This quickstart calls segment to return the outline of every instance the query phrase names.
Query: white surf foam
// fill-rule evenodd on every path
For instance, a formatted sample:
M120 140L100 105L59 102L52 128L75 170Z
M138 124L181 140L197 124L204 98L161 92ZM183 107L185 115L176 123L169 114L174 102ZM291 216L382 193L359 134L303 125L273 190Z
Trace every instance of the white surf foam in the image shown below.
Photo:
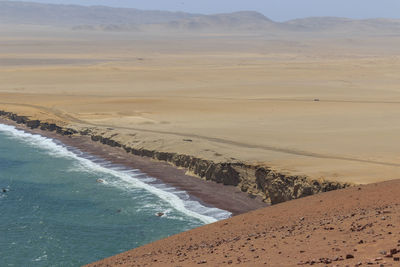
M167 186L164 184L147 184L141 179L136 178L144 175L137 170L127 170L120 166L113 167L108 162L95 160L94 156L84 157L84 153L76 149L71 149L71 151L65 146L49 138L39 135L33 134L17 129L13 126L0 124L0 131L10 136L26 143L32 146L46 150L51 156L68 158L77 160L85 170L99 172L117 177L124 182L125 186L143 189L157 196L178 211L192 217L200 220L205 223L211 223L223 219L229 218L232 213L216 208L207 207L196 201L190 200L189 195L185 192L179 191L172 187ZM154 178L146 177L148 182L154 181Z

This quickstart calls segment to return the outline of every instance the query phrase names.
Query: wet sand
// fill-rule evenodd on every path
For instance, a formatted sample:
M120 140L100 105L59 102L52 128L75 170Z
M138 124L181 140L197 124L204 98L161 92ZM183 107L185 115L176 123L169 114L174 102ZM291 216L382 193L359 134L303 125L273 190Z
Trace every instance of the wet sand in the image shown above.
M260 197L253 197L232 186L227 186L213 182L204 180L191 176L185 174L185 170L174 167L166 163L153 160L149 158L141 157L126 153L123 149L108 146L97 142L93 142L89 137L80 136L68 137L57 134L53 132L42 131L37 129L33 130L11 121L0 118L0 123L16 126L19 129L32 133L38 134L61 141L64 144L78 149L89 154L111 162L111 163L118 164L134 169L138 169L142 172L152 177L159 179L160 182L170 185L178 189L186 191L193 199L198 201L207 206L210 206L229 211L234 216L267 206Z

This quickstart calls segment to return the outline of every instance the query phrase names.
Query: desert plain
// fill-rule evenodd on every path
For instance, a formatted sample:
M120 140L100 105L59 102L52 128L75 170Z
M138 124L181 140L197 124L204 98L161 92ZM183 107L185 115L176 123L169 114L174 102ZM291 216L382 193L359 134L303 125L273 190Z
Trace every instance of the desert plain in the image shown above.
M398 139L400 132L400 34L343 34L264 32L193 33L187 32L117 32L77 30L47 26L23 25L1 25L0 33L0 109L63 125L95 128L102 132L112 131L126 140L130 139L143 148L191 155L220 162L242 162L265 165L285 173L359 184L365 184L398 178L400 173L400 143Z
M400 136L400 21L389 19L355 20L340 18L308 18L277 23L256 12L209 15L89 7L31 4L2 1L0 11L0 112L4 115L0 122L17 125L8 120L16 114L27 118L39 128L38 120L46 129L32 129L19 125L22 129L54 138L88 153L96 151L107 160L131 166L184 190L210 205L231 211L235 215L248 211L254 211L198 228L96 263L90 266L294 266L311 265L362 266L367 265L398 266L400 251L399 214ZM194 172L175 168L180 161L186 161L205 172L199 177L213 181L203 181L190 175ZM173 166L144 157L148 151L174 159ZM45 132L50 124L76 131L74 136ZM221 176L237 188L214 184ZM305 197L264 208L269 197L272 204L301 197ZM349 188L306 197L315 193L341 188L351 184ZM274 192L284 197L273 203ZM308 184L302 184L302 177L310 178ZM105 137L110 146L99 144ZM207 171L217 179L208 179ZM241 176L242 181L228 181Z

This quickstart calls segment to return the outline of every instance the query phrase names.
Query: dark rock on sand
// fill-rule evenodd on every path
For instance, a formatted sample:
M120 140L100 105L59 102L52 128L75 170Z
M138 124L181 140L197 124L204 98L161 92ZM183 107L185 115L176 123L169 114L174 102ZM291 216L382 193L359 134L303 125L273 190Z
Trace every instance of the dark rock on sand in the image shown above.
M27 127L31 128L32 129L38 128L40 125L40 121L38 120L30 120L26 122Z
M150 150L142 148L136 148L121 144L117 141L110 138L99 135L92 135L91 140L105 144L114 147L122 147L127 153L131 153L138 156L147 157L171 163L175 166L187 169L189 172L203 179L212 181L226 185L238 186L242 191L247 192L251 195L261 196L266 199L270 198L270 203L275 204L315 194L344 188L351 184L331 182L322 180L312 180L306 177L285 175L271 170L266 167L262 167L236 162L231 163L223 162L216 162L195 157L188 155Z
M292 176L278 173L263 167L259 167L256 172L256 182L259 188L268 193L272 204L282 203L289 200L296 199L315 194L321 192L325 192L344 188L350 186L350 184L343 184L335 182L311 180L303 176Z
M350 184L311 179L301 176L288 175L274 171L265 166L261 166L251 165L240 162L216 162L187 155L167 152L157 151L140 148L131 147L114 139L115 135L109 137L93 134L88 129L81 134L86 135L90 135L92 141L98 142L113 147L121 147L128 153L144 157L148 157L169 163L177 167L185 168L191 174L204 179L227 185L235 186L253 196L260 196L267 202L275 204L316 194L322 192L326 192L351 186ZM57 125L37 120L31 120L24 116L19 116L11 112L0 111L0 115L19 123L23 123L32 128L38 128L49 131L56 131L56 133L65 136L71 136L79 133L74 129L61 127Z

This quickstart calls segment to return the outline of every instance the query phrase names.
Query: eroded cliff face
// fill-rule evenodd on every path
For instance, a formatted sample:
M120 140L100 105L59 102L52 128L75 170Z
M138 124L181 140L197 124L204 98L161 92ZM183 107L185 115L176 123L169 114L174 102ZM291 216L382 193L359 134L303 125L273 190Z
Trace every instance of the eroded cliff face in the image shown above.
M3 111L0 110L0 116L10 120L14 121L19 124L23 124L32 129L40 128L42 130L54 132L56 132L61 135L67 136L71 136L78 133L75 129L57 126L57 125L52 123L42 122L38 120L31 120L29 117L25 116L20 116L14 113Z
M32 129L38 128L42 130L55 132L60 135L69 136L77 135L88 136L95 142L99 142L106 145L123 149L128 153L161 161L167 162L177 167L186 169L188 174L207 180L226 185L239 187L243 192L247 192L251 196L259 196L263 197L265 201L275 204L319 193L341 189L352 185L348 183L342 183L320 179L311 179L305 176L295 176L288 174L281 173L266 166L255 165L238 162L217 162L188 155L152 150L136 147L120 141L116 139L113 135L101 134L89 128L81 129L76 129L59 126L53 123L49 123L31 119L25 116L20 116L10 112L0 111L0 115L19 124L23 124Z

